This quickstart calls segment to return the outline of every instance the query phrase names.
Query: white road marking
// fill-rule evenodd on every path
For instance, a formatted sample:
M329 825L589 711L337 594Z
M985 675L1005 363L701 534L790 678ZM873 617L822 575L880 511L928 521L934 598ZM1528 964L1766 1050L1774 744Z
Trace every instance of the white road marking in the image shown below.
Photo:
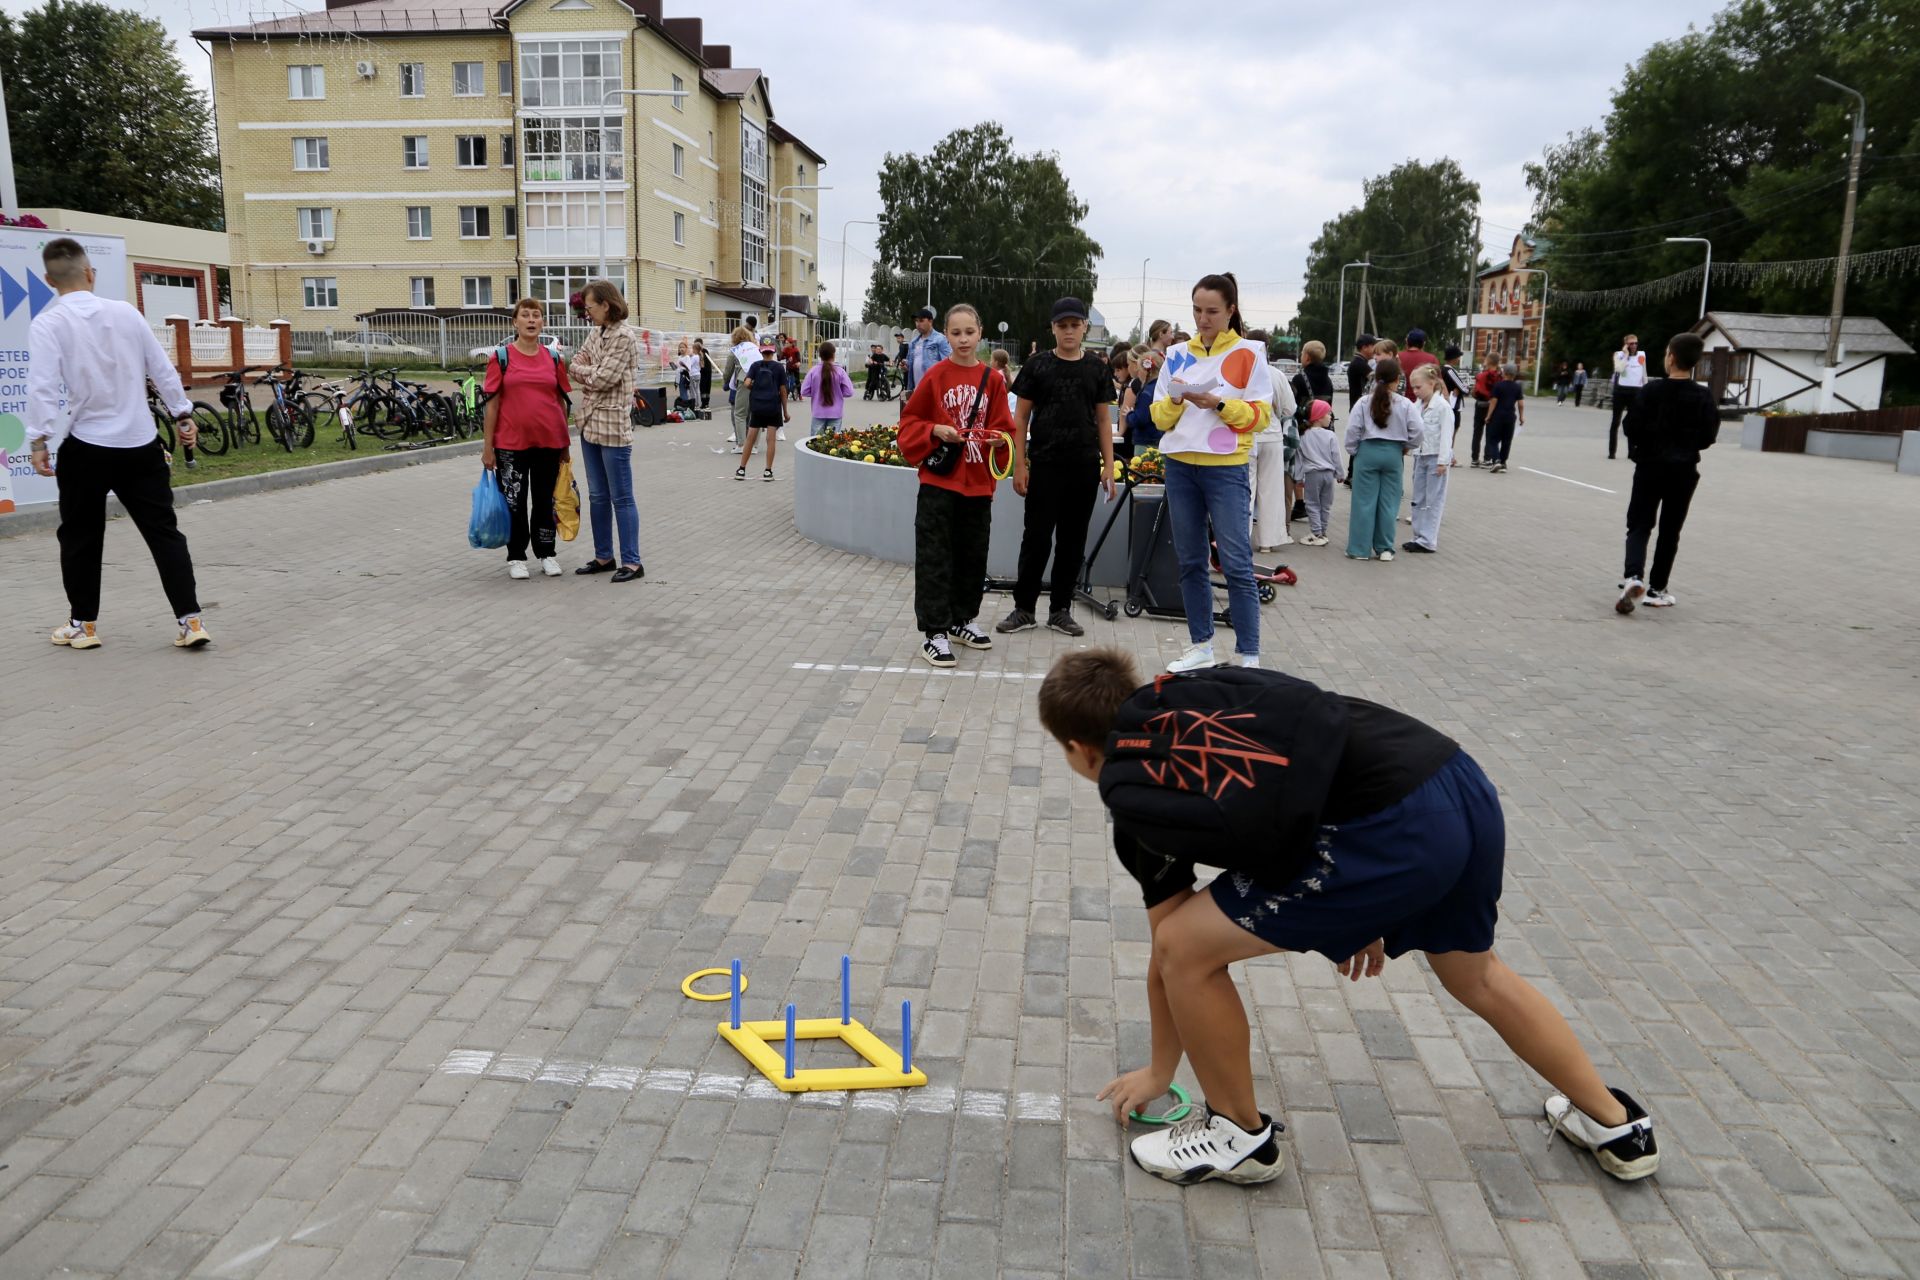
M1558 475L1523 466L1517 466L1516 469L1545 477L1554 479L1607 494L1615 494L1616 491L1599 486L1589 484Z

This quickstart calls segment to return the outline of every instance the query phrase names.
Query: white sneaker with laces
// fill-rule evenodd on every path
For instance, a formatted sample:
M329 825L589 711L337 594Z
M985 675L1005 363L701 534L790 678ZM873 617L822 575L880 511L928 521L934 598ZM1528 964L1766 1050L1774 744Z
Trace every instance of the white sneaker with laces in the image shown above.
M932 633L924 638L920 654L929 664L937 668L950 668L956 665L956 660L953 654L948 636L944 633Z
M549 556L542 559L540 563L543 576L554 577L561 576L562 570L556 558Z
M1168 664L1167 670L1172 673L1179 673L1217 666L1212 643L1191 645L1183 655Z
M1378 553L1377 559L1383 562L1390 562L1395 559L1395 555L1393 551L1389 550L1385 550Z
M529 580L530 574L526 562L519 560L508 562L507 571L510 578L517 580Z
M1631 614L1646 594L1646 586L1640 578L1623 579L1620 584L1621 593L1615 604L1616 612L1622 615Z
M1259 668L1261 664L1258 654L1251 655L1236 653L1233 659L1232 665L1247 668Z
M1653 1174L1659 1166L1659 1154L1651 1121L1643 1107L1621 1089L1609 1087L1609 1092L1626 1108L1627 1122L1617 1127L1602 1126L1588 1116L1563 1095L1555 1094L1545 1102L1545 1112L1551 1124L1548 1136L1549 1145L1556 1134L1563 1134L1575 1144L1593 1152L1605 1172L1622 1181L1638 1180Z
M1245 1185L1263 1183L1279 1177L1285 1171L1285 1161L1277 1139L1279 1126L1262 1114L1263 1126L1251 1134L1226 1118L1205 1109L1190 1118L1161 1131L1145 1134L1133 1139L1129 1147L1135 1164L1151 1174L1184 1186L1212 1179Z
M1643 602L1645 606L1655 608L1673 607L1677 603L1677 599L1671 592L1663 590L1648 590Z
M992 638L978 626L975 620L970 620L949 628L947 633L950 643L957 644L976 650L990 650L993 646Z
M78 622L70 620L69 623L54 630L50 637L53 644L83 650L99 647L101 643L94 622Z

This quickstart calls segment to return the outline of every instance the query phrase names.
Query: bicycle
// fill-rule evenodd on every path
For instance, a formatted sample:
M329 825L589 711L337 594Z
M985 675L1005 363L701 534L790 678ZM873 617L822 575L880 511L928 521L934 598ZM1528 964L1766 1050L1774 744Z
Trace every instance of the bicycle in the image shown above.
M265 411L268 433L291 454L296 446L311 447L315 436L314 420L296 397L294 391L298 375L291 367L283 365L268 372L274 401Z
M361 428L388 442L388 449L413 449L449 442L466 434L464 421L457 417L454 401L445 394L428 389L425 384L402 381L393 371L371 371L356 378L361 388L348 402L358 412Z
M357 434L353 426L353 414L347 403L348 381L320 381L312 374L296 371L289 380L288 391L311 421L315 434L337 423L341 430L341 440L351 450L357 449ZM309 382L318 383L310 387Z
M219 394L220 409L199 400L192 403L192 413L198 429L201 450L210 455L222 455L234 444L259 443L262 437L260 412L252 403L248 389L247 374L269 372L265 367L245 367L226 375Z
M148 404L155 423L157 437L165 452L171 457L178 446L173 417L161 401L157 392L149 385L148 394ZM188 445L184 450L184 465L188 470L196 469L195 448Z

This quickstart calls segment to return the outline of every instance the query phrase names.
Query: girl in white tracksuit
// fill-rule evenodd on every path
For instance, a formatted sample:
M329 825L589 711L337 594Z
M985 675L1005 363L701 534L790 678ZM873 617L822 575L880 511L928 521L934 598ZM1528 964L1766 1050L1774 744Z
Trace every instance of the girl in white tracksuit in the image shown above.
M1270 363L1273 389L1272 397L1273 413L1268 426L1255 437L1252 468L1254 524L1256 531L1253 541L1256 549L1264 551L1292 544L1287 522L1292 500L1289 470L1297 440L1295 396L1280 365Z
M1448 472L1451 465L1454 411L1436 366L1417 367L1411 380L1422 423L1422 432L1413 456L1412 507L1413 538L1402 546L1408 553L1431 553L1437 551L1438 534L1445 504Z

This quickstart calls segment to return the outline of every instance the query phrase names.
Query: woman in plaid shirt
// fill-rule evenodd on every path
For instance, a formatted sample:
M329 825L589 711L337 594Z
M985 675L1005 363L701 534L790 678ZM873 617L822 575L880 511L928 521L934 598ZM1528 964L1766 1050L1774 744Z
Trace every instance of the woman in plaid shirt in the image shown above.
M630 404L641 353L633 330L624 323L629 313L619 289L606 280L596 280L584 289L584 307L593 329L570 364L572 383L581 396L575 414L581 433L583 459L588 483L590 520L596 557L577 569L576 574L587 575L614 570L612 581L619 584L645 576L639 552L639 524L632 477ZM613 557L613 526L617 523L621 556L617 570Z

